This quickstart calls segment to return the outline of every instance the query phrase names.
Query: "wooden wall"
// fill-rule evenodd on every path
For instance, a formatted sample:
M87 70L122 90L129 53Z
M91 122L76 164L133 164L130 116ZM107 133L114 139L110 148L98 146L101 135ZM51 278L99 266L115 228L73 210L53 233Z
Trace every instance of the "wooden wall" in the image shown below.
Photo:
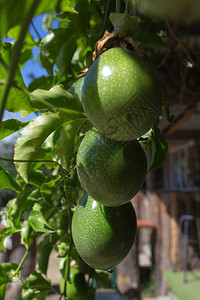
M149 205L151 208L152 214L149 220L155 223L157 229L156 246L156 274L157 294L160 295L167 293L167 286L163 276L163 271L168 269L173 270L182 270L183 260L183 229L180 225L179 221L181 216L184 214L192 214L197 222L191 221L189 225L189 235L193 239L198 237L196 223L197 225L200 214L200 193L180 193L170 192L161 194L151 193L147 194L148 196ZM189 268L200 268L200 260L198 260L199 245L198 243L189 245L190 260Z
M161 193L149 192L143 192L141 191L134 197L132 202L135 208L137 217L140 220L146 220L155 225L156 231L155 261L156 289L158 295L162 295L167 293L167 285L163 277L163 270L182 270L183 260L183 229L180 225L179 221L181 216L185 214L192 214L197 221L200 216L200 193L196 192L165 192ZM197 243L196 246L192 245L189 246L189 252L192 254L190 267L196 267L200 266L200 263L193 254L199 251L199 246ZM138 252L140 252L141 245L145 244L150 237L142 230L138 230L138 238L137 242ZM196 238L197 238L197 232L196 223L194 222L189 224L190 228L189 234ZM134 279L135 288L139 283L138 274ZM195 262L192 262L193 257ZM127 272L133 272L132 270Z

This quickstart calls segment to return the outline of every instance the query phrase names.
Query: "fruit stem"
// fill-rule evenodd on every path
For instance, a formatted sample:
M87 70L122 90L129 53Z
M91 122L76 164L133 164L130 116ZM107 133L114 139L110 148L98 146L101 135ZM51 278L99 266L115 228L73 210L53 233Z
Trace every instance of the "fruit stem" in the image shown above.
M108 0L107 2L106 0L106 5L105 14L104 18L103 25L100 36L101 38L103 36L106 29L107 22L108 18L109 9L110 5L110 0Z
M121 5L120 0L116 0L116 13L120 13Z

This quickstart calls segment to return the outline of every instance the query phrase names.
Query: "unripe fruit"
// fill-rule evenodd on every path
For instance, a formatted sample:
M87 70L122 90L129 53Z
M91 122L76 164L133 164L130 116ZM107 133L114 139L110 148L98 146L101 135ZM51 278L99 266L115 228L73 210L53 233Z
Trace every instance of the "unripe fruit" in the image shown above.
M83 76L81 77L74 82L69 89L70 92L75 92L78 96L81 102L82 102L82 87L84 82L85 76Z
M89 195L85 195L76 207L72 220L72 237L77 250L82 259L90 266L97 269L107 270L120 263L128 253L132 247L135 238L137 225L135 212L133 207L130 202L124 205L114 208L104 206L94 200Z
M139 190L144 183L147 170L147 165L145 153L137 140L125 142L113 140L105 137L98 132L94 127L86 135L83 139L79 147L77 155L77 172L81 184L87 193L97 201L106 206L117 206L122 205L131 200Z
M145 61L135 54L131 54L120 48L112 48L102 54L92 65L86 75L82 89L83 95L83 107L88 118L92 125L105 135L113 139L120 140L132 140L146 133L157 122L161 109L161 92L160 85L152 69Z

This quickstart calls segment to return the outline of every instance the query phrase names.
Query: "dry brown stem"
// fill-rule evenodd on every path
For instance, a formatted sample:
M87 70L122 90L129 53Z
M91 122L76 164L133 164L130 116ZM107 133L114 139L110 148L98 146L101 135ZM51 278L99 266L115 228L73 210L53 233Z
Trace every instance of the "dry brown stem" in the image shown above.
M95 51L93 53L93 60L94 62L97 58L99 53L102 49L106 42L111 39L117 37L117 33L113 32L112 33L108 32L105 32L103 37L95 44Z

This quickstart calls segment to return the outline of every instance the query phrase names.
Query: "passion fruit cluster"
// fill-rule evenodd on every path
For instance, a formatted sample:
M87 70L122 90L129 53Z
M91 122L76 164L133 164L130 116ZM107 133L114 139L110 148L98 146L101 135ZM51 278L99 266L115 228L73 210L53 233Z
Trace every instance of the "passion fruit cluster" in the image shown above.
M75 245L80 256L90 267L107 270L120 263L132 248L136 233L137 225L135 211L130 201L136 194L142 186L145 180L147 169L146 155L137 139L151 129L157 121L161 110L161 92L160 85L151 67L140 57L121 48L112 48L100 55L91 66L81 83L82 89L80 94L80 81L78 85L78 93L81 97L84 110L93 127L83 138L77 153L77 171L80 182L87 194L79 202L75 210L72 221L72 234Z

